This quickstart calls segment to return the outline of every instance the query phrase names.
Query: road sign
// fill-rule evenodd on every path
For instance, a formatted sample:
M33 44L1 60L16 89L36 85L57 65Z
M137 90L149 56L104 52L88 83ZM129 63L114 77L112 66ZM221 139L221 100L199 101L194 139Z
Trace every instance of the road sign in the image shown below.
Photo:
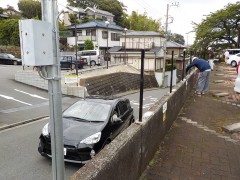
M68 74L70 75L66 75L65 78L65 83L67 84L74 83L78 83L78 76L74 74Z

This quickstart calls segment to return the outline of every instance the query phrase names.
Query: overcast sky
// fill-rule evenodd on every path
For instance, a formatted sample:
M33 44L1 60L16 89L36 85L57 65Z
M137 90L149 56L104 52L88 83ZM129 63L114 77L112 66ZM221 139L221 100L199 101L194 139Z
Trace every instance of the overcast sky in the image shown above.
M167 4L171 5L170 6L169 11L169 16L173 17L173 23L169 24L168 29L173 33L177 33L183 35L185 39L186 43L191 44L193 43L195 34L193 33L185 34L192 31L192 27L191 22L200 23L205 16L204 16L221 9L229 3L235 3L239 0L180 0L176 1L162 0L119 0L122 2L128 7L128 14L130 14L133 10L139 12L137 13L142 13L146 12L148 16L154 19L161 19L162 25L166 26L165 25L167 8ZM19 0L0 0L0 7L4 8L10 5L18 9L17 4ZM63 9L67 2L67 0L58 0L59 9ZM176 2L180 6L171 6L172 2L174 5Z

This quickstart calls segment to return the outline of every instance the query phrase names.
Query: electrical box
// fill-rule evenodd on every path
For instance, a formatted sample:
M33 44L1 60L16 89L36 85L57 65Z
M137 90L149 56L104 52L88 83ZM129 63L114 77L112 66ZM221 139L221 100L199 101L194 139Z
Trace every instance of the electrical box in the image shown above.
M19 20L19 26L20 32L19 30L20 35L21 53L23 65L32 66L39 66L52 65L54 64L53 57L53 52L52 27L50 23L48 22L38 20L28 19L26 20Z

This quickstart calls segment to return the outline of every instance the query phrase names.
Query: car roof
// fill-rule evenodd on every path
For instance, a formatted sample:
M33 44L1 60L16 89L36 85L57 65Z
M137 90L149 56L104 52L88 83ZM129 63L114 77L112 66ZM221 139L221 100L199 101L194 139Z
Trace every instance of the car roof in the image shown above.
M113 105L118 103L120 101L124 101L127 99L125 98L126 99L120 98L119 98L112 96L100 96L97 95L93 96L89 96L85 97L84 101L88 101L93 102L101 103Z

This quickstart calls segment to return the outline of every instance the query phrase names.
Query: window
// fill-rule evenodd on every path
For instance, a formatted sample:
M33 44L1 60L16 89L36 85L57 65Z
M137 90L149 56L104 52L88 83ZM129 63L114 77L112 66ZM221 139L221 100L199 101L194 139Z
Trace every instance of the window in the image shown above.
M111 40L114 41L120 41L120 38L121 34L117 33L111 33Z
M122 115L128 110L128 106L127 106L126 102L121 101L120 103L119 101L120 114Z
M77 30L77 36L82 36L82 30Z
M89 30L86 30L86 36L90 36L91 34L91 30L87 29Z
M108 35L108 31L102 31L102 39L107 39Z

